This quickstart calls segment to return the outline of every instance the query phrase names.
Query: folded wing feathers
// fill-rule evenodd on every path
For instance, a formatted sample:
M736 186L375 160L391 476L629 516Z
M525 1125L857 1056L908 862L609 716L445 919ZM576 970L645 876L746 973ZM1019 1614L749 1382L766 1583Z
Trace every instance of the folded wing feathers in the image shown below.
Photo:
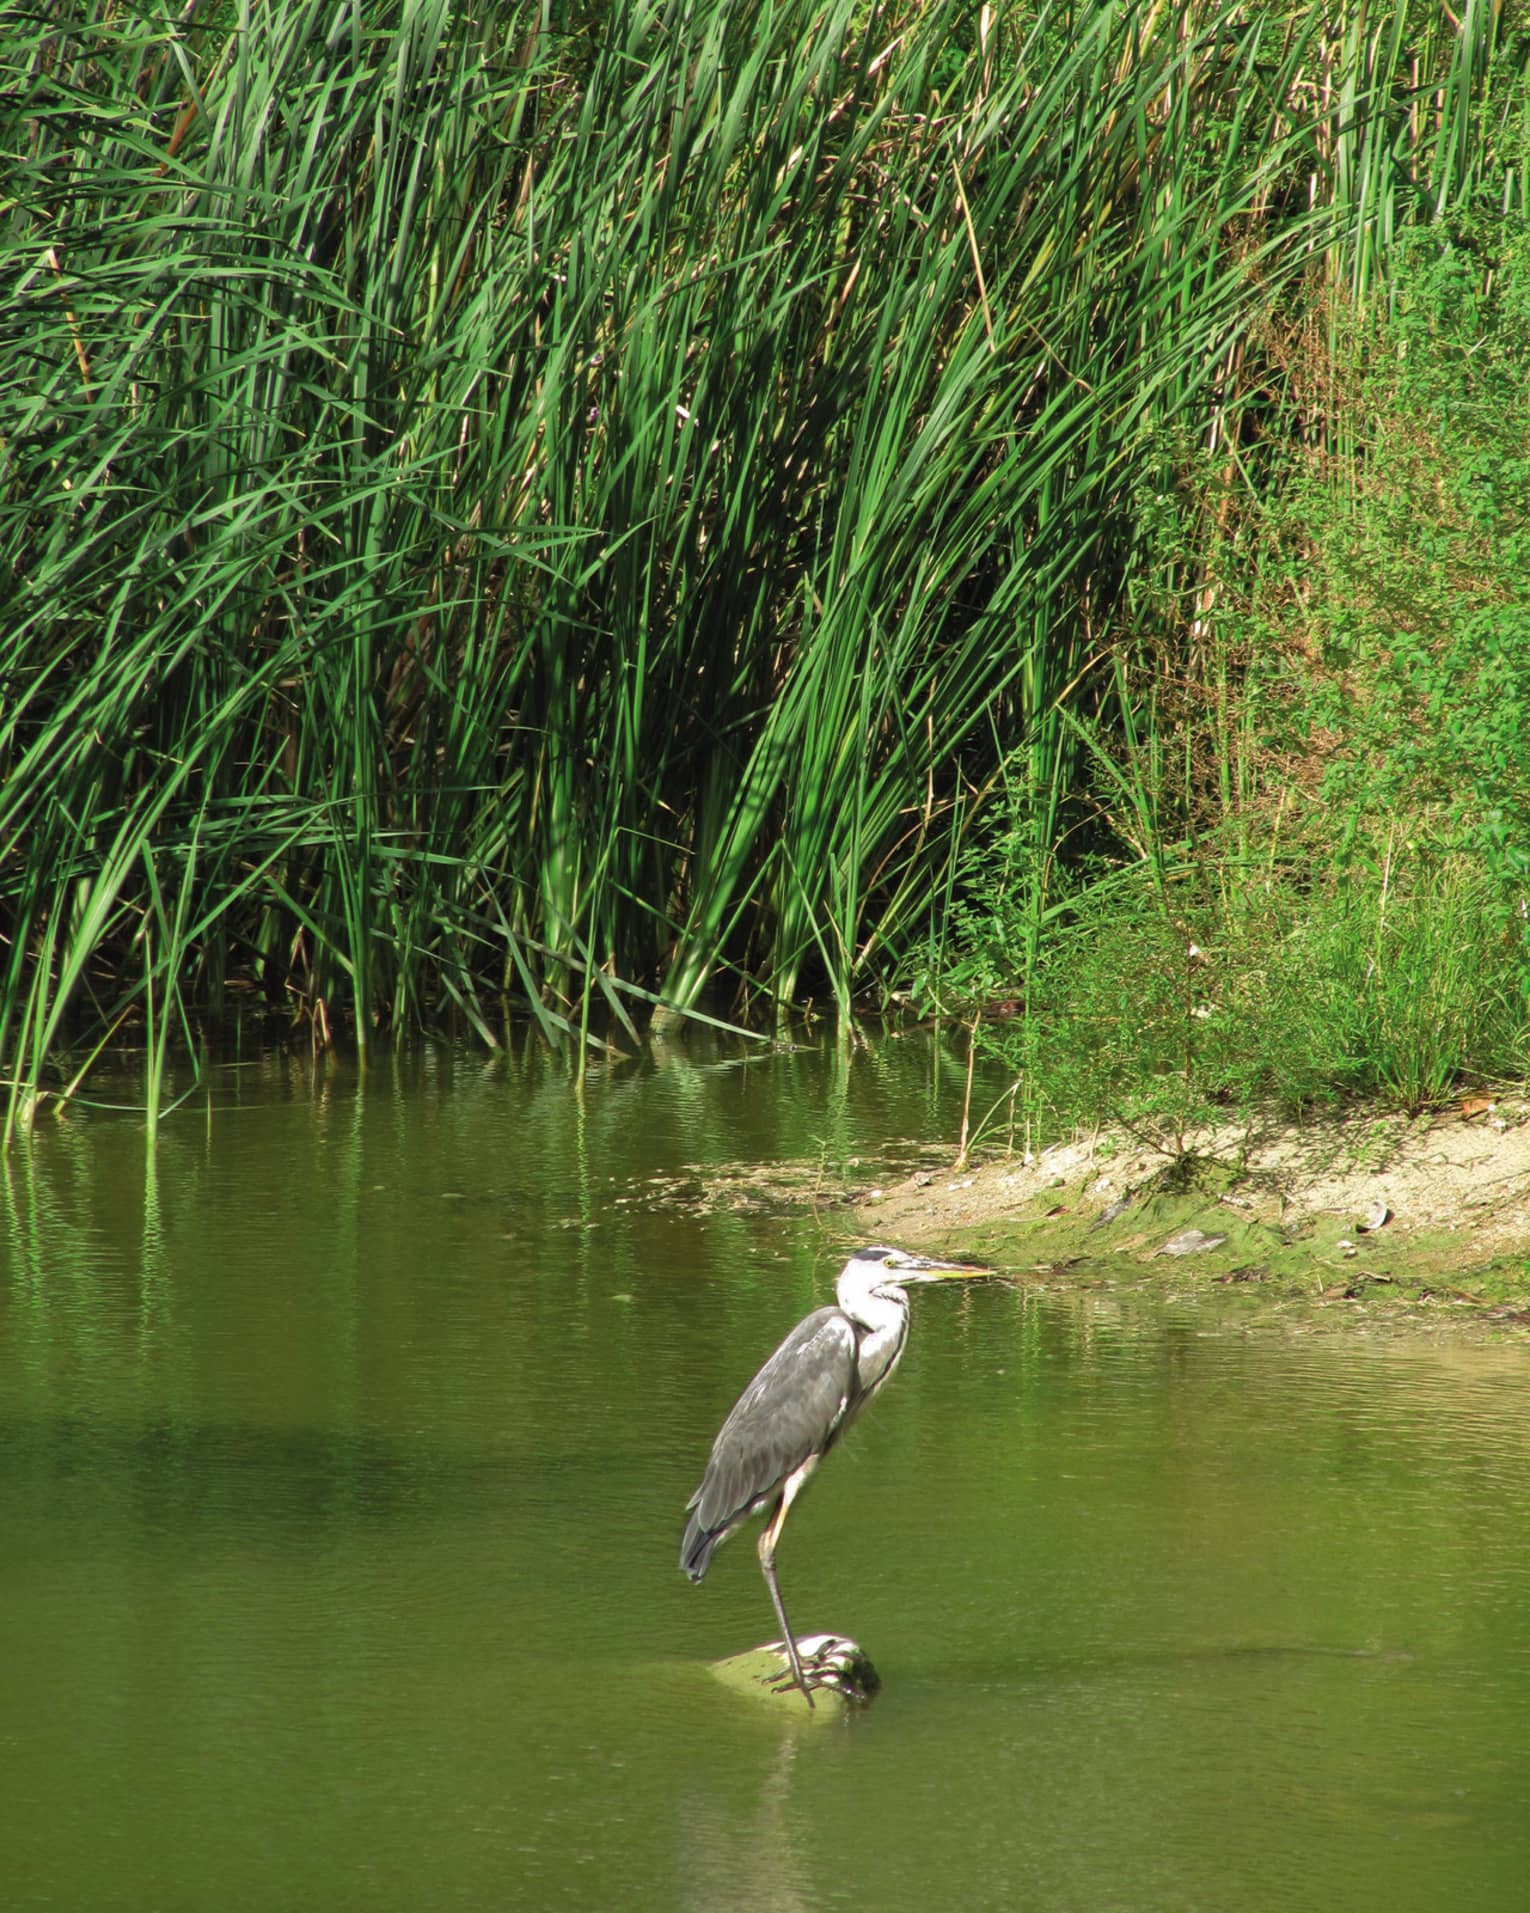
M842 1424L854 1384L856 1338L849 1322L840 1310L828 1306L802 1320L748 1384L717 1436L703 1479L687 1507L693 1512L682 1551L682 1564L699 1579L714 1547L760 1503L772 1497L786 1479L812 1455L822 1451Z

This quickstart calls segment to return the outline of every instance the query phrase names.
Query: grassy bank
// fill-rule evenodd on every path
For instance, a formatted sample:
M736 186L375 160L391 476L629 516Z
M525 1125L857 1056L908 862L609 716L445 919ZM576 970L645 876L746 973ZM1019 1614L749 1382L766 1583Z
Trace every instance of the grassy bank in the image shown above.
M1461 353L1444 361L1441 413L1476 369L1469 308L1523 283L1498 265L1526 209L1526 44L1505 12L1187 4L1102 6L618 5L558 21L542 8L210 0L175 17L91 4L66 28L29 16L0 42L6 306L0 337L0 921L0 1046L14 1127L118 1029L148 1041L151 1118L167 1045L198 1046L207 1013L253 1001L324 1039L450 1023L491 1044L517 1009L557 1036L648 1009L694 1012L709 990L754 1009L885 992L919 967L944 1000L998 988L1036 1015L1095 1017L1060 989L1072 945L1118 893L1178 968L1188 882L1231 897L1230 873L1293 865L1292 897L1326 853L1319 806L1270 808L1281 751L1359 681L1379 717L1395 675L1399 830L1421 809L1405 758L1417 672L1377 618L1333 637L1290 635L1314 549L1334 606L1348 598L1344 515L1313 530L1301 486L1364 503L1382 451L1353 383L1383 377L1412 282L1461 237ZM1518 772L1502 732L1500 822L1472 798L1441 841L1442 883L1488 875L1510 916ZM1515 667L1505 642L1481 662L1484 714ZM1038 1115L1073 1106L1024 1059ZM1387 841L1368 826L1349 835L1351 870ZM1417 656L1442 661L1439 633L1416 622ZM1278 906L1264 941L1290 944Z

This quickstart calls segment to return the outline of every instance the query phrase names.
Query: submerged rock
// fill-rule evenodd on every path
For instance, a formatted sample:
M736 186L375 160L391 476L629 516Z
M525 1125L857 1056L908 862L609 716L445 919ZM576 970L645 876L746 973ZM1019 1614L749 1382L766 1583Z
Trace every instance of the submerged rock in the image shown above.
M847 1708L866 1706L880 1688L880 1678L865 1651L854 1640L833 1634L799 1636L797 1646L805 1671L814 1683L814 1708L810 1711L794 1682L783 1644L777 1640L711 1664L711 1671L717 1679L736 1691L769 1701L785 1701L807 1717L838 1718Z

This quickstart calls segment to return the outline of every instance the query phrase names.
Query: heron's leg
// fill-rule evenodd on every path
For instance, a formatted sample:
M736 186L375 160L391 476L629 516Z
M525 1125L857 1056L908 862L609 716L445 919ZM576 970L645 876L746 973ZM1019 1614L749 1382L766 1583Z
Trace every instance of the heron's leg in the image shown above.
M806 1699L810 1708L814 1705L779 1589L774 1564L774 1543L780 1527L780 1517L785 1505L761 1536L758 1550L762 1570L782 1631L784 1647L791 1667L793 1680Z
M775 1551L790 1505L816 1465L818 1457L814 1456L786 1480L778 1507L762 1534L758 1546L760 1564L782 1632L784 1644L795 1682L812 1709L814 1704L780 1592L774 1565Z

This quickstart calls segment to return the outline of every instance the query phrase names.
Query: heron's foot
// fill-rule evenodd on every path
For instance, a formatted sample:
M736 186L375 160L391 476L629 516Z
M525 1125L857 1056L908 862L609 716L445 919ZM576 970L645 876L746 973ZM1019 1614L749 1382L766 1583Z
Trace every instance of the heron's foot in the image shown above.
M801 1691L811 1706L811 1694L818 1689L832 1689L837 1685L831 1672L803 1663L801 1681L788 1663L778 1671L757 1676L761 1683L774 1693L783 1693L794 1690Z
M845 1637L829 1634L802 1638L795 1643L803 1677L800 1682L789 1660L784 1642L768 1643L770 1651L782 1654L784 1665L776 1672L758 1677L774 1694L800 1687L810 1706L812 1692L822 1690L832 1692L855 1704L866 1704L878 1690L881 1682L868 1658L857 1643Z

